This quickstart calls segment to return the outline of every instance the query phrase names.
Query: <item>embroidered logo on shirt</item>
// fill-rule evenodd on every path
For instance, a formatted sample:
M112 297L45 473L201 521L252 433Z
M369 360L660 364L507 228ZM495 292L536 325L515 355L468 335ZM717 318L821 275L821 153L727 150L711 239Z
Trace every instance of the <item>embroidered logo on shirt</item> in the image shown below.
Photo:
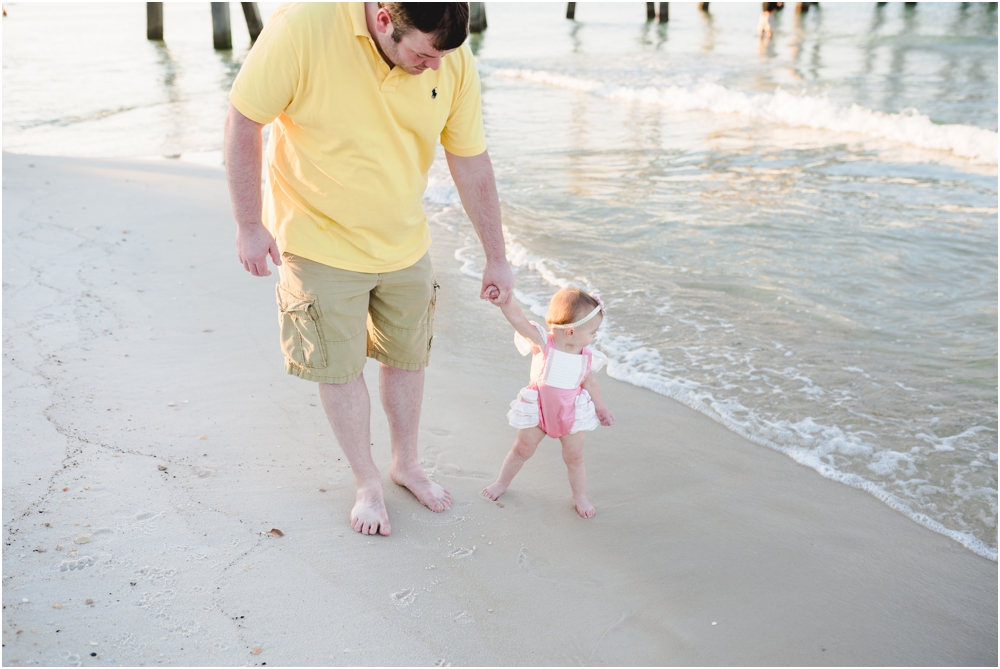
M436 99L437 95L437 93L436 86L432 91L431 95L432 99Z

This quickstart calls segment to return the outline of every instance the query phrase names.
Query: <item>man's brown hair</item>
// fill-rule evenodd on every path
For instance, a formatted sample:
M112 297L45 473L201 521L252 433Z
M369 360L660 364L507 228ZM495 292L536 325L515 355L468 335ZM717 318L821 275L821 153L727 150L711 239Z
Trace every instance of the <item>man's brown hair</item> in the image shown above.
M591 311L598 306L598 302L590 295L576 288L566 288L557 292L551 300L546 317L546 322L551 325L561 325L573 323L587 315Z
M444 3L422 2L381 2L381 6L389 11L393 24L392 38L397 43L408 33L414 29L432 36L432 46L440 52L457 48L467 39L469 28L469 2L448 2Z

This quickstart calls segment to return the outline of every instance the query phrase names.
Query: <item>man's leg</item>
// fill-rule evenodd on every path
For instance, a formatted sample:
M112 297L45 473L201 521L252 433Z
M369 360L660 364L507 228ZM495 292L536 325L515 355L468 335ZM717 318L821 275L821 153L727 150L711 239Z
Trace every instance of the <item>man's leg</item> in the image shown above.
M356 491L356 502L350 513L351 525L355 530L364 534L390 534L391 529L384 503L380 474L371 456L370 437L370 400L363 374L344 384L319 383L319 392L325 411L336 438L352 469Z
M380 398L389 422L392 451L392 463L390 469L390 478L397 484L409 489L420 502L435 512L443 511L451 506L452 500L449 492L430 479L419 463L417 442L424 378L424 370L412 371L399 369L382 363L380 373Z

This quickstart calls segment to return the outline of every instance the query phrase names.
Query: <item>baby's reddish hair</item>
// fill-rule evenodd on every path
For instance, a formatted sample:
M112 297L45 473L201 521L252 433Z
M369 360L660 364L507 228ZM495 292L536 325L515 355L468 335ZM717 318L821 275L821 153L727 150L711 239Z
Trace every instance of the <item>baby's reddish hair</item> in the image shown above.
M598 306L598 302L590 295L577 288L565 288L558 291L552 298L546 316L546 322L550 325L556 325L573 323L582 318Z

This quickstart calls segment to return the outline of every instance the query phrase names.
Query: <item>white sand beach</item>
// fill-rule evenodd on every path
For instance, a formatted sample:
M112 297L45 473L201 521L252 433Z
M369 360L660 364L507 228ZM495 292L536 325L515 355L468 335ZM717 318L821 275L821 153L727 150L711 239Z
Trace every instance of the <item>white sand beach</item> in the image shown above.
M422 417L421 458L456 501L450 510L436 515L388 480L388 426L374 401L373 453L383 472L393 531L390 537L359 536L347 523L354 487L311 384L284 374L277 336L274 280L249 277L235 257L233 220L223 170L171 161L118 161L3 155L3 665L147 666L154 665L997 665L997 565L887 507L869 494L835 483L664 397L600 376L601 389L618 422L587 437L588 496L598 511L585 521L574 512L557 445L547 439L497 504L478 494L495 476L515 434L505 421L506 406L527 379L529 362L515 352L510 328L496 308L477 299L478 283L460 273L448 239L435 239L433 252L441 288ZM376 365L365 370L372 396L377 394Z

